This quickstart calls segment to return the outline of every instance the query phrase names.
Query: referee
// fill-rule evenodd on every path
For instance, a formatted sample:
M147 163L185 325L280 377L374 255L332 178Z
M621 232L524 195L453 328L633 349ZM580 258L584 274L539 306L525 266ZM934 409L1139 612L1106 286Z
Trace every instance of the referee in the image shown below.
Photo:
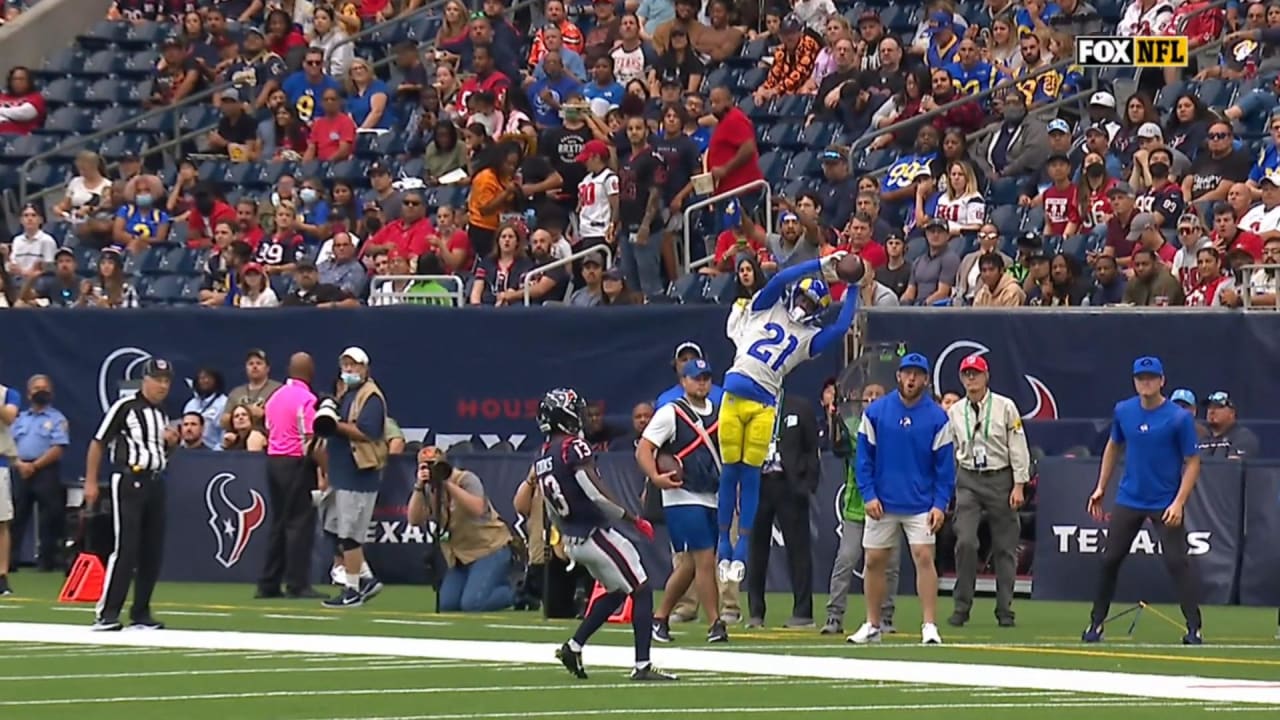
M1201 645L1201 615L1198 603L1197 578L1187 556L1187 540L1182 526L1185 505L1195 486L1200 469L1194 418L1163 396L1164 375L1161 360L1148 356L1133 361L1133 377L1137 396L1115 405L1111 434L1103 454L1097 487L1088 500L1088 510L1097 521L1103 519L1103 498L1123 445L1125 464L1110 520L1102 572L1088 628L1082 635L1083 642L1100 643L1120 569L1139 530L1149 519L1160 533L1163 550L1162 557L1174 581L1187 628L1183 644Z
M177 433L168 427L169 419L162 406L170 390L172 379L172 366L165 360L153 358L145 363L140 393L130 398L121 398L110 407L91 441L87 452L84 494L86 508L92 508L99 498L99 471L105 448L110 459L109 487L114 534L114 549L107 562L105 585L96 609L95 631L121 631L120 614L136 570L137 579L130 616L132 628L150 630L164 627L151 616L150 600L160 572L165 531L165 497L163 477L170 449L177 444Z
M1013 599L1019 534L1019 510L1024 502L1023 489L1030 477L1029 450L1019 411L1012 399L989 391L989 364L981 355L970 355L961 362L959 371L966 398L953 404L947 413L954 433L957 470L954 525L957 541L955 549L956 581L953 593L954 611L947 623L958 628L967 623L973 603L978 565L978 528L984 514L988 520L992 544L992 562L996 575L996 617L999 627L1014 627Z

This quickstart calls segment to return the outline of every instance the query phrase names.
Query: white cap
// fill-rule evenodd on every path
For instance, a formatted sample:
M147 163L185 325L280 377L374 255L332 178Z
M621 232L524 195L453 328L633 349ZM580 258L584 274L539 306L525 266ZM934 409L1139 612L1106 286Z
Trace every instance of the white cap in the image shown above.
M705 358L704 354L701 348L697 343L690 341L685 341L676 346L673 360L674 359L678 359L682 353L692 351L699 358Z
M1163 135L1161 127L1153 122L1147 122L1138 128L1137 133L1137 137L1147 139L1163 139Z
M1101 106L1116 109L1116 99L1112 93L1104 91L1098 91L1092 95L1089 104L1093 106Z
M351 346L344 350L340 356L340 359L347 358L358 364L367 366L369 363L369 356L362 348L355 346Z

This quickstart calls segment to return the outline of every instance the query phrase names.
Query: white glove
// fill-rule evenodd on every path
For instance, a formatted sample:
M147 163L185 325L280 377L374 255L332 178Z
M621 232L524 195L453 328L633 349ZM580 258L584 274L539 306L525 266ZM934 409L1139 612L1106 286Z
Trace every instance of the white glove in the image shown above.
M822 273L824 280L829 283L838 282L841 280L836 272L836 265L849 253L845 251L837 251L820 259Z

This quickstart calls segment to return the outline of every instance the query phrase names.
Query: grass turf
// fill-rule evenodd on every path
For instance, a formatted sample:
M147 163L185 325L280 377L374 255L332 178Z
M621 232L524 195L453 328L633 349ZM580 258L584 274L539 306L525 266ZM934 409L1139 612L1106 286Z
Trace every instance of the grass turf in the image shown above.
M28 642L0 645L0 716L36 720L47 718L101 718L210 720L416 717L450 719L739 716L757 718L832 718L897 712L958 720L1025 717L1104 720L1182 717L1229 711L1280 717L1280 708L1091 695L1087 686L1070 692L735 675L711 672L683 673L680 684L629 684L622 669L595 668L589 681L575 681L560 666L298 653L72 646ZM896 617L902 631L878 647L853 647L813 630L732 628L728 646L706 646L701 623L673 626L678 647L788 655L854 657L1273 680L1280 676L1280 644L1274 640L1274 611L1248 608L1207 608L1205 647L1181 647L1181 629L1156 613L1178 619L1177 608L1158 607L1145 611L1132 638L1127 636L1129 617L1112 624L1106 644L1084 647L1077 639L1088 609L1080 603L1018 602L1018 628L997 629L988 600L981 601L966 629L942 627L946 646L918 646L918 605L904 597ZM169 626L180 629L538 642L547 644L547 655L573 631L574 621L545 621L537 614L434 615L430 589L392 586L366 607L340 611L323 609L317 601L253 600L251 586L161 584L153 609ZM0 622L90 623L91 606L55 604L61 577L25 572L11 577L18 595L0 599ZM630 626L609 625L593 642L629 646ZM788 598L771 596L777 623L789 607ZM948 599L939 604L945 618Z

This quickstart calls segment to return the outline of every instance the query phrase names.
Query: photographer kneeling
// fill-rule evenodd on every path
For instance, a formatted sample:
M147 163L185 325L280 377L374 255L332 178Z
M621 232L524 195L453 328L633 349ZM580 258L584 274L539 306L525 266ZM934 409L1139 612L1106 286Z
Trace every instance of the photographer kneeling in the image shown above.
M512 538L510 531L487 499L480 479L472 472L452 468L439 448L428 446L419 451L417 480L408 505L408 523L423 525L434 518L440 531L440 547L448 567L439 591L439 611L486 612L511 607L515 599L510 579L512 554L509 548Z

